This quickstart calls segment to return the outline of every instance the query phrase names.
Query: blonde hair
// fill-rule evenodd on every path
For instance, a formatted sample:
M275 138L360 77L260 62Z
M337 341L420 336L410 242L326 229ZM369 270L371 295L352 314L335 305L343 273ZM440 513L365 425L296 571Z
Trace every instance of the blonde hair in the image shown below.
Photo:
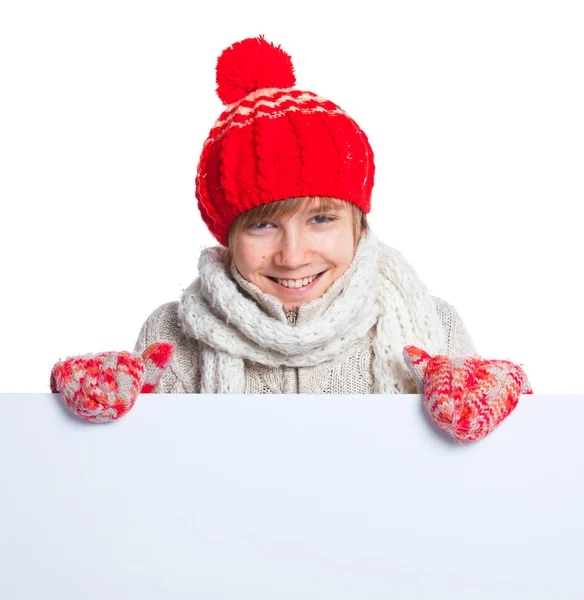
M301 197L272 202L257 206L239 215L232 223L228 231L228 249L229 259L233 258L232 249L239 233L256 222L289 216L302 209L309 210L316 208L324 213L330 210L337 209L343 206L347 206L351 212L354 241L356 245L362 232L366 232L368 228L366 213L361 208L350 202L329 197L316 197Z

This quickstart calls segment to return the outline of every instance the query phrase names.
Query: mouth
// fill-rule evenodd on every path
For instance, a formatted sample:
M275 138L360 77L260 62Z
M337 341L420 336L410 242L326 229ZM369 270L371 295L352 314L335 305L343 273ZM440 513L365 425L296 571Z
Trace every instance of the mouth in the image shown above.
M278 285L278 287L290 293L304 292L314 286L315 284L326 271L324 271L317 274L301 279L284 279L269 277L268 278Z

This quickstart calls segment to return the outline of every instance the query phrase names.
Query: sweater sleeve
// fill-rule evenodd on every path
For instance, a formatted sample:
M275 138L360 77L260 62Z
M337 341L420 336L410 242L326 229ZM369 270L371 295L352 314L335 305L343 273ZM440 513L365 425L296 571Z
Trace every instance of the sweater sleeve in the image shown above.
M163 374L153 393L199 393L198 349L196 340L187 337L181 330L178 317L178 301L173 301L162 305L152 312L142 326L134 348L135 352L141 353L152 343L158 341L172 341L176 343L176 348L172 359Z
M444 329L447 342L447 355L451 357L460 356L469 356L477 353L475 346L461 318L455 308L445 301L437 297L433 296L439 318Z

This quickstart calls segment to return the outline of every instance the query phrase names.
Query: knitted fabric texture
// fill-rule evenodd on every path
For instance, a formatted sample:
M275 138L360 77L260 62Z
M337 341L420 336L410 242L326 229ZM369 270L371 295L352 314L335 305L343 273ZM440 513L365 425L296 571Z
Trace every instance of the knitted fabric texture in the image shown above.
M334 357L329 361L311 367L269 367L250 361L244 361L245 371L245 394L374 394L373 363L374 359L373 346L376 329L375 325L364 339L359 341L346 352ZM134 351L141 352L156 340L171 340L176 342L177 348L172 360L155 389L155 393L182 394L201 394L200 379L200 344L194 338L183 333L178 313L179 302L174 300L160 305L150 313L143 323L134 346ZM446 355L451 356L469 356L477 353L476 347L455 307L439 297L432 296L447 344ZM349 267L321 298L299 305L296 324L287 326L294 327L321 318L336 295L343 292L342 278L353 276ZM276 298L265 294L248 282L242 290L252 298L264 312L276 320L287 323L286 311L283 303Z
M444 332L437 315L434 303L425 285L398 251L384 244L370 230L358 243L353 262L349 268L354 270L352 277L344 282L345 286L320 318L305 324L291 327L265 314L256 303L243 293L229 275L225 248L214 247L203 250L198 264L199 276L183 293L178 308L178 315L184 334L199 341L201 393L244 393L244 359L270 367L286 366L298 367L319 365L348 350L358 341L365 338L375 324L374 355L374 393L417 393L417 386L404 361L403 349L408 343L420 346L434 353L444 353L446 344Z
M403 351L406 362L424 395L424 404L433 420L444 430L459 442L475 441L483 438L495 429L515 408L521 394L533 394L527 375L521 366L509 361L484 359L479 356L462 357L432 356L420 348L413 346L406 346Z
M218 59L217 70L218 94L225 103L231 102L215 123L204 144L197 171L195 193L202 218L212 234L224 247L228 245L228 228L238 215L258 205L298 197L328 196L354 203L366 213L370 212L374 172L373 152L365 134L354 121L336 104L311 92L294 89L295 78L291 61L286 53L267 42L261 37L243 40L226 49Z
M52 393L60 393L69 408L80 417L89 422L106 422L118 419L132 408L139 393L151 393L157 385L166 367L171 360L176 346L175 342L157 342L150 345L141 355L134 352L107 352L70 357L55 364L51 372L50 387Z

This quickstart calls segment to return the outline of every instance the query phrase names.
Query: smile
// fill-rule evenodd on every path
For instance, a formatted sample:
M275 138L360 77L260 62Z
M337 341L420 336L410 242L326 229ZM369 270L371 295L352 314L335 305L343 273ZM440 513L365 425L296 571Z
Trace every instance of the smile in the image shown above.
M297 290L307 288L325 272L321 272L321 273L307 277L298 279L284 279L269 277L272 281L277 283L281 286L291 290Z

